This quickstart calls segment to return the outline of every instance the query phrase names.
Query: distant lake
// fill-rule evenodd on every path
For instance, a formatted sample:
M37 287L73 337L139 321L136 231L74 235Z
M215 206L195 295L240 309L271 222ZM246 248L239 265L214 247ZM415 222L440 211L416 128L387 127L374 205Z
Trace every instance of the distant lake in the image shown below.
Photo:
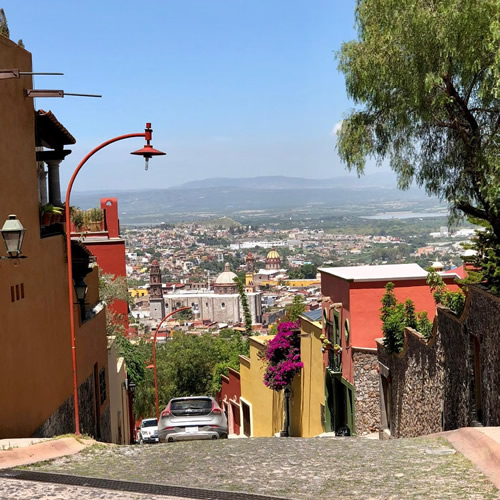
M447 212L421 212L423 213L415 212L404 211L402 212L385 212L370 216L363 216L360 218L369 219L377 219L381 220L386 219L397 219L420 218L445 217L447 217Z

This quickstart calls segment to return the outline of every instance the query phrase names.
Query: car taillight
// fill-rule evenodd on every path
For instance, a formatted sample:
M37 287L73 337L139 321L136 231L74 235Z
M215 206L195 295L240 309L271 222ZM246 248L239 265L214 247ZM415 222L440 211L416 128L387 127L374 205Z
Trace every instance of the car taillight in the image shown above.
M161 417L167 417L171 415L170 406L170 402L162 413L161 412Z
M217 414L222 414L222 410L220 408L216 407L214 402L212 402L212 408L211 412Z

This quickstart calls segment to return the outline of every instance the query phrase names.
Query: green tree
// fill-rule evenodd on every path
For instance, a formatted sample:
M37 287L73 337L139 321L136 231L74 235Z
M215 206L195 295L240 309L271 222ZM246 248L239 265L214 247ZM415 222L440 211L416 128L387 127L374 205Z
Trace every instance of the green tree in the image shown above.
M408 298L405 302L405 326L415 329L416 329L417 325L417 318L415 310L415 306L412 300Z
M244 285L242 278L237 277L233 279L237 285L241 303L243 309L245 324L245 333L250 336L253 335L252 322L252 318Z
M394 293L394 283L388 282L385 286L385 293L382 298L381 319L384 323L387 318L396 304L397 300Z
M100 299L106 306L106 331L108 336L117 335L122 335L125 333L124 328L125 319L119 314L109 309L109 306L116 300L121 300L130 304L132 300L128 292L126 277L103 273L99 268L99 293Z
M10 37L10 33L9 30L7 20L4 9L0 7L0 34L8 38Z
M348 167L362 174L367 157L374 157L379 164L388 159L391 167L398 175L399 187L405 189L414 181L429 193L449 202L451 217L470 215L490 222L497 246L500 241L500 13L499 0L357 0L356 13L359 40L343 43L338 56L340 70L345 74L347 91L357 106L345 119L340 129L337 142L339 154Z
M214 395L221 388L221 376L228 374L229 367L239 371L239 355L248 355L248 341L237 331L226 329L221 331L219 337L208 334L200 335L187 335L182 332L174 332L172 338L164 344L157 345L156 358L160 406L164 407L172 397L179 397L193 395ZM152 350L147 354L142 353L140 343L136 352L133 345L127 354L133 361L139 373L134 403L134 414L142 417L153 415L155 410L155 399L153 370L148 370L144 368L152 359ZM142 372L140 366L141 360L143 364Z
M395 353L400 352L404 344L404 330L406 326L415 329L425 337L427 338L431 337L433 324L428 318L427 311L416 313L414 304L412 300L408 298L404 303L398 303L394 293L394 283L388 282L385 287L386 291L382 299L382 305L380 317L383 323L382 329L384 334L383 342L387 349Z
M449 291L442 278L434 269L430 268L428 271L427 283L433 293L434 300L436 304L441 304L453 311L458 315L462 314L465 304L465 295L461 290L455 291Z
M484 230L478 230L470 245L463 245L475 250L476 254L467 260L474 265L475 271L469 271L468 276L465 280L461 281L462 284L477 283L483 283L491 290L500 294L500 245L495 244L495 235L493 234L491 225L487 222L476 219L469 219Z
M306 311L306 307L305 303L304 298L301 294L294 295L293 301L291 305L287 307L287 312L285 316L285 321L290 321L294 322L298 320L299 316Z
M383 337L384 346L391 352L395 353L400 352L403 346L404 342L405 314L405 309L404 304L398 302L387 316L383 324L383 328L384 338Z

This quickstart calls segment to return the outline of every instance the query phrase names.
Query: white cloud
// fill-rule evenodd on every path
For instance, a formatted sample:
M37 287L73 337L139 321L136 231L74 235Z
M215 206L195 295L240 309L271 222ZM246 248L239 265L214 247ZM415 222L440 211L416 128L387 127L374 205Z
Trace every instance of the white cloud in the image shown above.
M331 136L336 137L343 124L343 120L342 120L338 122L337 122L333 128L330 132L330 134Z

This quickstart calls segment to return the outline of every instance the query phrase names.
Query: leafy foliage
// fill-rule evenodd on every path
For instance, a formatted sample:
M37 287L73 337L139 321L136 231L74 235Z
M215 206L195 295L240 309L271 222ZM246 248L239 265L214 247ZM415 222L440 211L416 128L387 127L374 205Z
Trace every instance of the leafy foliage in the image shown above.
M404 343L404 335L405 321L406 317L404 304L398 302L387 315L383 324L384 340L384 345L391 352L397 353L401 351Z
M398 303L394 293L394 283L388 282L385 287L386 291L382 299L382 305L380 317L383 323L384 345L390 352L398 353L402 350L404 343L404 330L406 326L415 329L426 338L431 337L433 324L428 318L428 314L424 311L416 314L414 302L409 298L404 303Z
M264 376L264 384L273 390L278 391L291 384L293 378L300 370L304 366L300 359L300 332L298 323L292 321L278 324L278 332L273 339L269 341L264 355L267 365Z
M292 322L296 322L301 314L305 312L306 306L304 301L304 297L300 294L296 294L293 299L292 304L286 308L287 311L285 317L288 321ZM279 326L278 329L279 331Z
M317 267L313 264L305 264L297 268L289 268L288 273L289 279L315 279L317 272Z
M121 300L128 303L132 300L128 293L127 281L125 277L111 274L102 273L100 268L99 271L99 295L101 300L106 306L106 331L108 336L119 335L124 335L125 331L124 326L126 318L110 309L109 306L116 300Z
M229 367L239 371L239 358L241 354L248 355L248 341L237 331L226 329L221 331L219 336L214 336L207 334L199 336L193 335L187 335L181 332L174 332L172 339L163 344L157 345L156 356L160 407L165 406L172 397L179 397L193 395L214 395L221 388L221 375L227 375ZM134 413L138 416L154 415L155 401L153 370L142 370L142 378L137 385L134 401ZM152 345L148 344L150 348L148 357L141 353L140 343L135 362L152 362Z
M340 156L350 169L363 173L367 157L374 157L379 164L388 159L391 167L398 175L399 188L407 189L414 180L429 193L449 201L452 217L470 215L490 222L497 246L500 241L500 84L500 10L496 0L357 0L356 17L358 40L344 43L338 55L340 70L345 74L347 91L357 106L342 123L337 143Z
M427 311L423 311L417 314L417 324L415 329L420 333L427 339L431 338L433 327L433 322L429 320Z
M249 307L248 300L244 286L243 280L237 277L233 279L237 285L241 303L242 305L245 321L245 333L250 336L253 335L252 324L252 318L251 313Z
M434 297L436 304L441 304L448 308L458 315L462 314L465 304L465 295L461 290L455 292L448 290L440 275L432 269L429 269L427 283L430 287Z
M8 38L10 37L10 32L8 26L7 19L3 8L0 8L0 34Z
M492 291L500 295L500 245L496 244L496 239L493 233L491 225L483 221L476 219L469 219L485 229L481 231L477 230L470 246L468 247L476 251L476 255L468 260L475 266L476 272L469 272L469 278L464 280L464 284L473 283L482 283Z

